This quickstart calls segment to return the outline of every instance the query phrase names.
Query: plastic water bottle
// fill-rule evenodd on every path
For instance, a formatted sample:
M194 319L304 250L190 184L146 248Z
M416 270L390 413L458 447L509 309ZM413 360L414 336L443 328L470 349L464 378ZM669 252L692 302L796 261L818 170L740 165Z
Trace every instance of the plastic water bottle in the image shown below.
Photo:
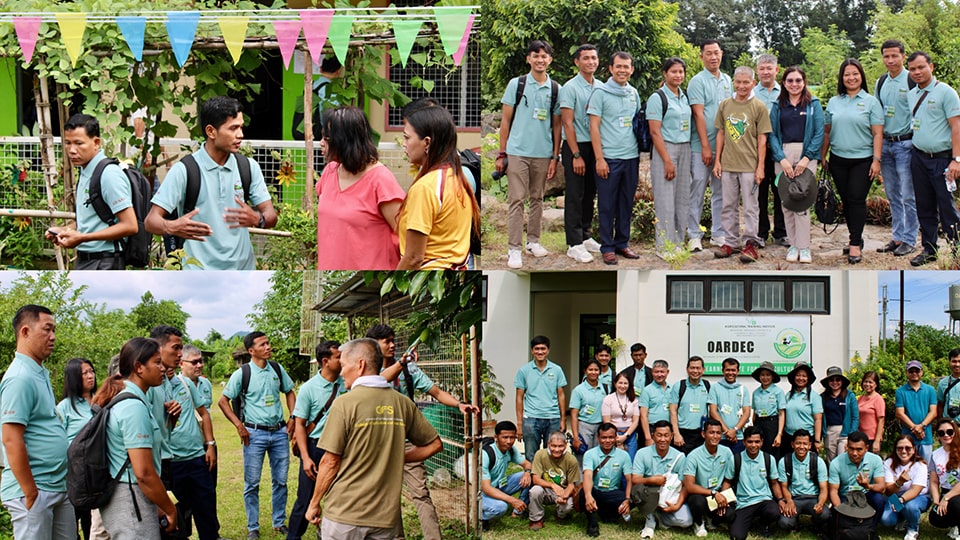
M955 179L950 179L947 175L949 169L944 169L944 175L946 179L946 186L949 193L954 193L957 189L957 184Z
M628 511L628 513L623 515L622 518L624 522L630 522L632 517L630 513Z

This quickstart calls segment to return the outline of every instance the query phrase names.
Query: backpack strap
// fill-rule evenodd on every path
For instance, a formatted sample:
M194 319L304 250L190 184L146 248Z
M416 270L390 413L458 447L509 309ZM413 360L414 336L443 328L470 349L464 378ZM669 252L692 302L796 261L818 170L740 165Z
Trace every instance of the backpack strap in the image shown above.
M881 96L881 90L884 84L888 78L888 73L884 73L878 80L876 84L876 88L875 95L877 99L880 103L883 108L883 104Z
M333 400L337 397L339 389L339 383L335 381L334 386L328 399L319 412L307 428L307 433L311 432L316 425L323 417L332 404Z
M666 93L661 89L663 88L658 88L655 92L659 95L662 102L662 111L661 118L664 119L668 110L668 104L667 97ZM682 89L681 92L682 94Z
M735 495L738 487L740 473L742 462L742 452L734 453L734 475L731 481L732 487Z
M791 486L793 473L793 452L784 457L784 470L787 481L786 479L788 490Z
M241 379L241 388L236 400L237 405L234 408L234 412L242 423L245 421L244 409L245 409L246 394L248 390L251 374L250 362L240 365Z
M487 455L488 459L488 463L487 470L488 474L492 472L492 468L495 464L496 460L496 456L493 447L493 443L481 446L483 450Z
M240 178L244 194L244 201L252 201L250 197L251 177L249 158L239 153L233 153L233 155L237 164L237 168Z
M186 185L183 212L185 214L195 210L200 188L201 174L198 164L192 154L187 154L180 161L184 166L186 170Z
M818 468L819 463L817 453L810 453L810 461L809 468L810 478L813 484L819 489L818 473L819 467Z
M102 175L106 167L110 165L119 165L119 161L114 158L106 158L97 163L91 176L89 191L89 197L85 204L92 207L102 221L110 225L116 223L117 219L102 195L102 185L101 183Z
M526 83L526 75L522 75L516 78L517 82L517 86L514 105L514 113L511 117L509 124L510 130L512 134L512 129L513 123L516 117L516 110L519 106L520 102L523 97L525 89Z
M413 380L409 370L408 363L401 363L402 370L404 377L406 392L409 398L413 401L414 399L414 389L415 391Z
M598 464L598 466L593 469L593 473L594 477L596 477L599 471L612 457L612 453L607 455L606 455L604 459Z
M678 393L678 403L677 401L678 408L682 401L687 388L687 381L684 377L680 382Z
M611 394L610 393L609 386L605 383L603 383L602 386L604 390L605 395Z
M960 382L960 378L956 378L953 382L949 383L944 392L944 401L940 402L941 406L946 407L946 401L948 397L951 390ZM945 377L950 377L949 375Z

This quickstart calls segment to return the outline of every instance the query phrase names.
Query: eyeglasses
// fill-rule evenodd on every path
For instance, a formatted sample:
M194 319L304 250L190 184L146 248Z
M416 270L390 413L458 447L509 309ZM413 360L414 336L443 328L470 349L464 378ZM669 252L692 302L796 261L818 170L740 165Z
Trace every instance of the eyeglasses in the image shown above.
M949 428L944 430L938 430L936 434L940 437L949 436L953 436L955 432L953 428Z
M804 79L800 78L795 78L797 79L787 79L786 78L785 83L802 83Z
M203 364L205 362L201 359L196 359L198 360L187 361L183 361L183 363L187 363L193 365Z
M914 447L910 446L900 446L895 449L898 451L912 451Z

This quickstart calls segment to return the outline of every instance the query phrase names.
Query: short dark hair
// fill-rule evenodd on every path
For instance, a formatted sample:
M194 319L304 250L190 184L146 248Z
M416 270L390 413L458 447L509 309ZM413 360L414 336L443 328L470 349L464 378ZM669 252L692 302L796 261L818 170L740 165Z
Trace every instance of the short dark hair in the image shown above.
M794 442L798 437L807 437L808 439L812 439L812 437L811 433L807 430L803 428L796 430L793 435Z
M718 40L716 39L706 39L701 42L699 47L701 52L703 52L706 46L710 45L711 44L717 44L721 49L722 51L722 46Z
M161 346L166 344L170 337L173 336L182 337L182 332L178 329L169 325L159 325L150 330L149 337L156 340Z
M258 331L253 331L244 336L243 342L245 350L248 350L253 347L255 340L266 335L265 333Z
M622 59L629 60L632 66L634 60L631 54L625 51L617 51L611 55L609 66L613 66L617 58Z
M583 368L585 374L586 369L590 367L592 365L596 365L598 369L602 369L599 362L596 359L592 358L587 361L586 362Z
M391 326L384 324L377 324L373 326L366 332L365 337L377 340L383 339L387 339L391 337L395 337L395 333Z
M956 357L960 357L960 347L956 347L958 348L951 349L948 353L948 359L951 359Z
M516 424L508 420L504 420L499 422L495 425L494 432L497 435L504 431L511 431L516 432L517 428Z
M331 73L336 71L342 68L342 64L338 58L334 55L326 55L321 62L320 67L321 72Z
M19 334L19 329L26 324L38 321L41 313L53 315L51 311L46 307L32 304L27 304L18 309L14 316L12 324L15 334Z
M597 47L592 44L587 43L581 45L574 51L573 55L573 59L575 60L579 59L582 52L589 51L597 51Z
M686 66L684 60L678 57L674 56L675 57L670 57L664 60L662 67L662 73L666 73L669 69L678 64L682 66L685 72Z
M755 435L759 435L763 441L763 436L762 432L759 427L755 426L754 424L743 429L743 439L744 441L749 438Z
M526 50L526 54L527 56L532 53L539 52L543 51L552 56L553 54L553 50L550 44L543 40L532 40L529 44Z
M598 427L597 432L598 436L600 432L609 431L607 430L613 429L616 433L617 429L616 426L613 424L609 422L602 422Z
M706 432L709 426L717 426L722 428L722 425L720 421L714 418L708 418L703 421L702 431Z
M866 75L860 62L854 58L847 58L841 63L838 75L837 94L838 96L842 96L846 94L846 88L844 84L843 77L845 70L848 66L853 66L858 70L861 77L861 89L867 91Z
M694 356L689 357L688 362L687 360L686 366L689 367L691 363L698 362L702 364L704 363L702 357L694 355Z
M160 345L155 339L138 337L129 340L123 345L119 354L119 374L124 378L128 378L134 372L137 363L143 365L153 356L159 352Z
M894 39L888 39L883 42L880 48L882 53L883 49L891 48L895 48L899 49L899 50L902 55L905 51L903 43L901 41Z
M243 106L237 99L226 96L217 96L208 100L201 105L200 113L199 117L200 121L201 132L205 132L205 128L209 125L218 130L229 119L237 117L243 110Z
M724 368L728 365L735 365L739 370L740 366L740 362L736 359L732 357L728 357L722 361L722 368Z
M82 127L88 137L100 137L100 126L98 121L95 117L81 113L77 113L70 117L64 126L63 131L65 132L74 130Z
M550 340L548 337L541 335L537 335L531 340L530 345L531 349L538 345L544 345L548 348L550 348Z
M651 431L655 431L657 429L665 427L669 429L672 433L672 425L669 421L665 420L659 420L654 423L651 427Z
M907 64L915 60L920 57L926 58L927 63L932 64L932 59L930 55L926 52L918 50L912 53L907 59Z
M318 362L322 362L322 360L331 358L333 354L332 349L337 348L341 345L340 342L333 340L324 340L316 345L315 350L315 357Z
M853 442L861 442L866 444L869 440L865 433L859 431L855 431L848 434L847 441L848 445Z
M609 346L605 344L601 344L596 346L595 355L605 351L605 352L612 355L612 348Z
M644 344L638 342L631 345L630 350L631 353L637 352L639 351L646 352L647 350Z
M348 172L355 174L363 170L369 165L376 163L379 157L378 151L372 140L372 130L366 116L362 110L353 106L345 106L323 110L322 115L322 128L328 151L328 161L336 161Z

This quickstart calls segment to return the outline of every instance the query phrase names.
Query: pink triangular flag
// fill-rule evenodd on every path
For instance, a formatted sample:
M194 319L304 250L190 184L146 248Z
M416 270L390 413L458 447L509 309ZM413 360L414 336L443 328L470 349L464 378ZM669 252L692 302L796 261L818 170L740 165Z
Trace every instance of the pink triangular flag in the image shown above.
M458 48L452 57L456 66L460 66L462 59L467 47L472 26L476 15L475 14L471 14L460 42Z
M334 9L310 9L310 10L300 10L304 36L308 46L314 64L319 65L323 55L323 47L326 40L334 13Z
M38 36L39 28L42 21L41 17L14 17L14 24L17 36L20 46L23 52L26 65L31 62Z
M301 26L300 20L283 20L281 21L273 21L273 24L280 50L284 67L288 67L299 38Z

